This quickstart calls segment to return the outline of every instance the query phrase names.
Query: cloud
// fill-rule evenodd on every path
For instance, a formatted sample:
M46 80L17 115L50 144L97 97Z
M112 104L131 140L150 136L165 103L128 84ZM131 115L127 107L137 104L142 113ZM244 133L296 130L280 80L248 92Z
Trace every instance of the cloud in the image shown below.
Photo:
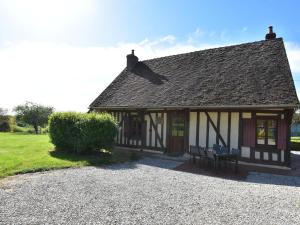
M198 27L195 31L188 35L188 38L187 43L194 43L198 41L199 41L199 39L205 36L206 32L199 28Z
M288 59L289 59L289 63L292 71L292 73L300 75L300 45L297 44L292 42L287 42L285 43Z
M11 108L26 101L30 101L53 106L58 110L62 110L87 111L88 106L113 80L126 66L126 55L130 53L131 49L135 49L136 55L142 60L187 52L221 46L219 45L201 44L185 42L181 43L177 42L175 36L169 35L155 40L146 39L140 42L134 43L120 43L114 46L106 47L79 47L63 44L22 42L24 43L7 43L4 47L0 48L0 76L1 81L0 96L0 107ZM300 73L300 47L292 43L287 43L287 52L293 73Z
M37 43L25 42L17 44L12 43L8 43L2 48L0 48L0 60L1 64L0 71L1 76L0 101L0 107L3 107L12 109L15 105L30 101L53 106L58 110L64 110L87 111L88 106L109 84L120 72L126 65L126 55L130 53L131 49L135 49L136 53L141 60L162 56L194 51L204 48L213 47L208 45L197 45L181 44L175 43L175 37L169 35L150 42L148 39L138 43L120 43L115 46L109 47L75 47L70 45L47 43Z
M246 32L248 29L248 27L243 27L242 30L242 32Z

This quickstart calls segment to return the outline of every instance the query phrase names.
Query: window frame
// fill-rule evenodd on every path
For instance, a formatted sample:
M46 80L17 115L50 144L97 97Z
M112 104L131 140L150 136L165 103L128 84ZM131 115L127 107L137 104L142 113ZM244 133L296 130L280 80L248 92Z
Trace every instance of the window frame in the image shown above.
M127 125L128 127L124 129L128 129L128 132L127 137L131 139L140 140L142 139L143 135L143 121L139 114L132 114L130 115L128 115L128 123ZM135 122L138 123L139 123L138 128L135 126L134 125ZM136 122L137 120L138 122Z
M277 149L278 141L278 126L279 120L278 122L278 117L272 116L256 116L255 125L255 146L258 148L262 148ZM257 141L257 121L260 120L264 120L264 125L266 129L265 142L265 144L258 144ZM266 127L266 125L268 122L268 120L274 120L276 123L275 140L275 145L269 145L268 142L268 124Z

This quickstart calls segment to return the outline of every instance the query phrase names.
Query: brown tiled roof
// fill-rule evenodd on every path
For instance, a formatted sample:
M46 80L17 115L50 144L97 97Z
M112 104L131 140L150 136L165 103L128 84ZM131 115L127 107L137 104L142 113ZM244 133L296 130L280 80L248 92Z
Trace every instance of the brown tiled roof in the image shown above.
M244 106L255 107L282 106L291 107L298 104L298 100L282 38L277 39L243 44L217 48L170 56L152 59L138 62L132 72L129 71L125 68L120 74L95 100L90 106L90 108L100 107L109 108L119 107L130 108L158 108L181 107L235 107Z

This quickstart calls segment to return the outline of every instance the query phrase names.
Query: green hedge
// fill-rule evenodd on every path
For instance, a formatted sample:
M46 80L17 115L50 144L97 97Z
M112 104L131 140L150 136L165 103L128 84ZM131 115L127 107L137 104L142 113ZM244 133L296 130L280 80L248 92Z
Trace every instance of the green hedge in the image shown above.
M56 147L58 149L76 152L79 153L103 148L107 149L111 148L114 142L114 138L117 132L117 127L116 123L111 115L103 113L103 114L90 113L61 112L57 113L54 113L50 116L49 121L49 133L51 141Z
M0 115L0 132L8 132L13 131L14 125L15 127L16 122L14 117L9 115Z

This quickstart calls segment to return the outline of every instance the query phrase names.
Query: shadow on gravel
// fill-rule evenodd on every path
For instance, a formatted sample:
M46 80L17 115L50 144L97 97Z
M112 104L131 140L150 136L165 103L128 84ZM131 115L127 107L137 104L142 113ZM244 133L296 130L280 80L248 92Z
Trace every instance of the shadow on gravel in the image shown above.
M130 160L130 156L129 155L125 153L116 152L109 153L111 152L106 152L94 151L87 154L78 154L70 152L58 150L53 150L55 151L50 151L49 153L52 157L73 162L77 162L84 165L91 166L99 166L108 165L116 163L122 163Z
M140 167L141 166L145 166L158 167L164 169L173 169L183 163L170 160L166 160L157 158L145 157L143 157L135 161L132 161L124 163L111 165L104 168L104 169L117 170L132 169L136 169Z
M222 179L235 180L245 182L261 184L281 185L285 186L300 187L300 155L295 154L291 153L292 161L292 170L288 170L269 168L255 166L243 165L239 165L239 170L237 174L234 173L234 169L233 165L221 166L221 169L216 173L212 167L206 166L203 162L199 162L198 160L194 163L190 161L187 161L175 169L179 171L192 173L207 176L217 177Z

